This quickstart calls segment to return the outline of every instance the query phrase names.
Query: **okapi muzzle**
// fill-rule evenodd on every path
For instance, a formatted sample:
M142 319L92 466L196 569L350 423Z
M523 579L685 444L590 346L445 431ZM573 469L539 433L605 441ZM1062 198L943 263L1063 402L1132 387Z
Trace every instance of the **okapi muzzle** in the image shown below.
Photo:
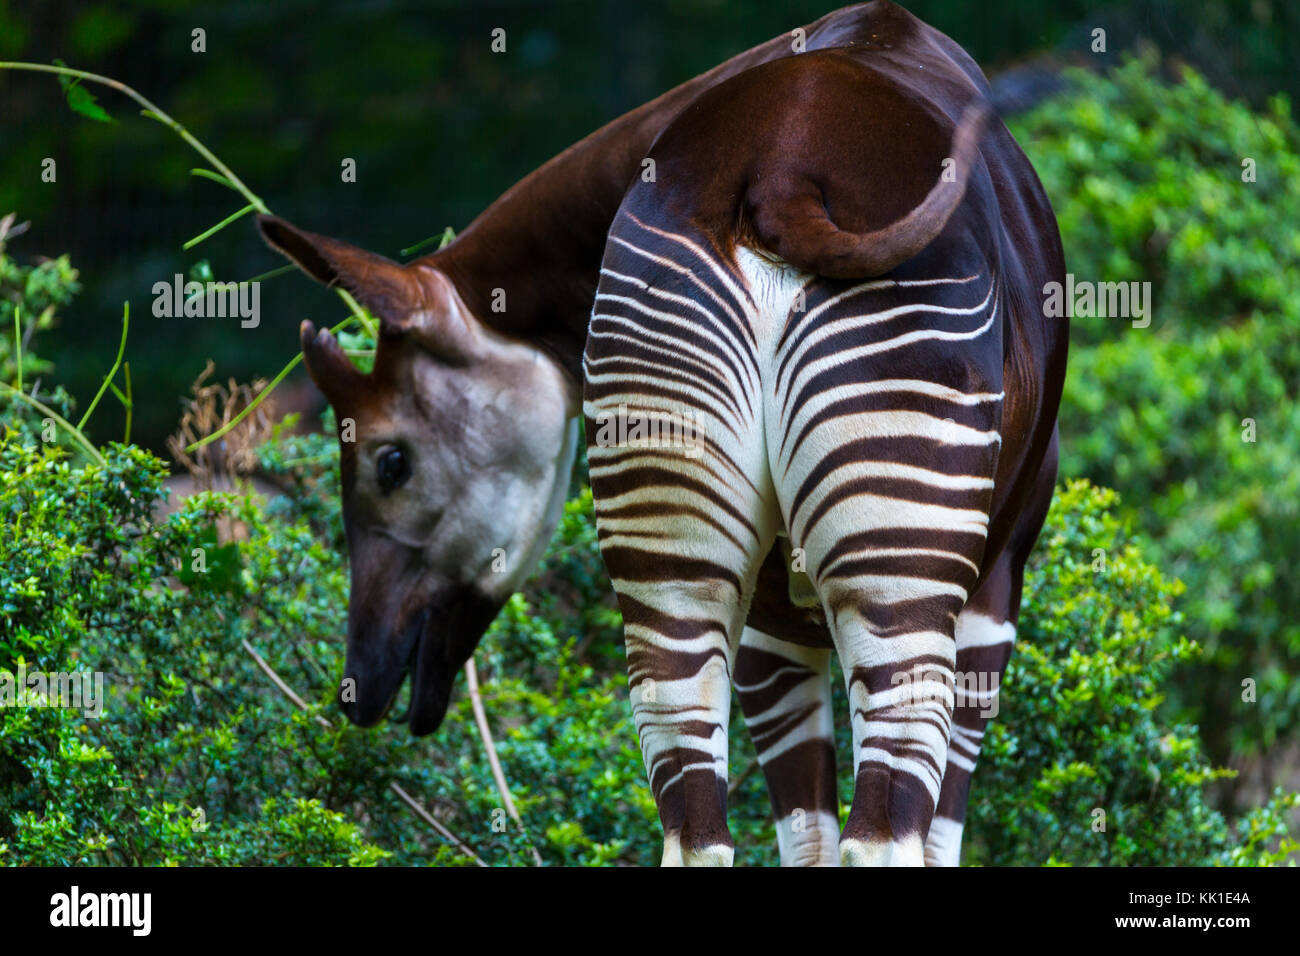
M375 725L391 710L408 672L411 676L411 701L406 717L413 735L429 734L439 727L449 706L454 681L500 608L500 603L474 587L445 582L429 585L417 553L398 545L353 532L349 521L352 580L345 670L338 696L343 711L352 722L365 728Z
M417 736L437 730L448 709L455 679L504 602L538 561L561 512L576 444L577 389L556 363L531 346L505 339L479 323L445 273L421 260L404 266L337 240L305 232L273 217L260 217L259 226L266 241L323 284L347 288L379 321L374 370L362 374L330 332L302 322L301 345L306 368L335 411L339 436L343 512L351 574L345 669L338 696L343 711L356 725L373 726L391 712L409 672L411 678L409 727Z

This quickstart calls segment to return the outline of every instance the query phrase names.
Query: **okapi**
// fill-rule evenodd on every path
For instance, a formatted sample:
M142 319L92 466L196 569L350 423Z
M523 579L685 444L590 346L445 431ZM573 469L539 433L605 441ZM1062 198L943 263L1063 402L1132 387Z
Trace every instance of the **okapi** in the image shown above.
M404 265L266 217L259 222L264 238L320 282L347 288L381 320L374 372L360 374L327 331L300 330L308 372L356 437L341 444L344 514L352 572L346 671L357 694L342 707L361 726L379 721L412 670L411 732L424 735L441 723L455 676L502 604L532 570L558 519L584 413L600 544L624 618L633 713L664 832L664 864L730 864L734 847L726 822L728 712L733 683L767 777L784 864L954 864L991 693L959 694L958 674L999 679L1013 647L1025 561L1046 516L1057 468L1055 420L1066 365L1066 320L1044 318L1038 289L1065 276L1058 226L1038 178L1006 127L984 107L991 91L979 68L955 42L888 2L849 7L735 57L598 130L521 180L442 250ZM840 657L851 704L856 789L843 834L839 834L829 672L832 647ZM693 455L641 441L602 441L612 417L695 422L701 437Z

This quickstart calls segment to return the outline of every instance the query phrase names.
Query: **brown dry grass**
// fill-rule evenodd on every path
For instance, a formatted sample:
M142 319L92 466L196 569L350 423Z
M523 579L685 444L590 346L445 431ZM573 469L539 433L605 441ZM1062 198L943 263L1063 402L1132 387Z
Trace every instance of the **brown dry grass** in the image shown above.
M186 452L187 446L223 428L248 406L266 385L265 380L256 380L250 384L241 384L232 378L226 383L206 382L213 374L214 366L211 359L191 387L192 396L183 400L183 410L177 432L168 438L167 446L175 461L186 469L193 480L194 489L204 491L233 491L255 470L257 463L256 450L270 435L277 417L273 399L266 400L222 438L195 451L193 456Z

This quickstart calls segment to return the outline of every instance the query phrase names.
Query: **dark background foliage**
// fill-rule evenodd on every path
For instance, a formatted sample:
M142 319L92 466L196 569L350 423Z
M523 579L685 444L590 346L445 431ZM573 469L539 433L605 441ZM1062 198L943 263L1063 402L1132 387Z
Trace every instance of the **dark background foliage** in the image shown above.
M316 232L341 236L390 256L450 225L460 229L507 187L558 151L618 115L735 53L822 16L836 6L833 0L721 0L508 2L179 0L0 2L0 60L53 61L106 74L136 87L194 131L278 213ZM63 380L76 395L98 386L103 354L116 346L121 300L147 301L152 284L207 259L218 279L246 279L281 264L241 225L186 254L180 244L239 207L222 187L188 176L197 159L164 128L137 116L133 104L108 91L94 90L120 127L88 122L68 112L54 78L0 71L0 212L41 222L42 247L69 253L95 291L45 346L59 357ZM915 0L907 8L961 42L990 74L1042 53L1102 67L1145 40L1198 65L1216 86L1257 102L1277 90L1297 89L1300 9L1284 0L1138 0L1133 3ZM176 400L212 356L221 372L245 379L274 372L294 346L301 318L321 319L333 301L298 276L265 284L261 328L241 331L206 319L141 323L132 354L141 392L135 431L142 444L160 451L175 422ZM1029 69L1007 79L1008 96L1051 88L1051 78ZM120 434L114 408L94 424L99 436ZM40 162L58 157L58 183L40 183ZM1107 54L1089 54L1090 31L1107 29ZM490 52L490 30L507 29L507 54ZM339 181L343 157L357 160L357 182ZM191 53L191 29L207 32L207 53Z

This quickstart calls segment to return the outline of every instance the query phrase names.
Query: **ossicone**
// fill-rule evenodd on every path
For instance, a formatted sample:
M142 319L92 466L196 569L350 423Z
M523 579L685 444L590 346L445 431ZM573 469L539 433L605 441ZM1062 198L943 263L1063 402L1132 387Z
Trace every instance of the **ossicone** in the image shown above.
M311 321L302 321L300 328L300 339L304 363L313 382L331 404L336 407L347 402L364 386L366 377L350 360L335 337L329 329L316 330Z

